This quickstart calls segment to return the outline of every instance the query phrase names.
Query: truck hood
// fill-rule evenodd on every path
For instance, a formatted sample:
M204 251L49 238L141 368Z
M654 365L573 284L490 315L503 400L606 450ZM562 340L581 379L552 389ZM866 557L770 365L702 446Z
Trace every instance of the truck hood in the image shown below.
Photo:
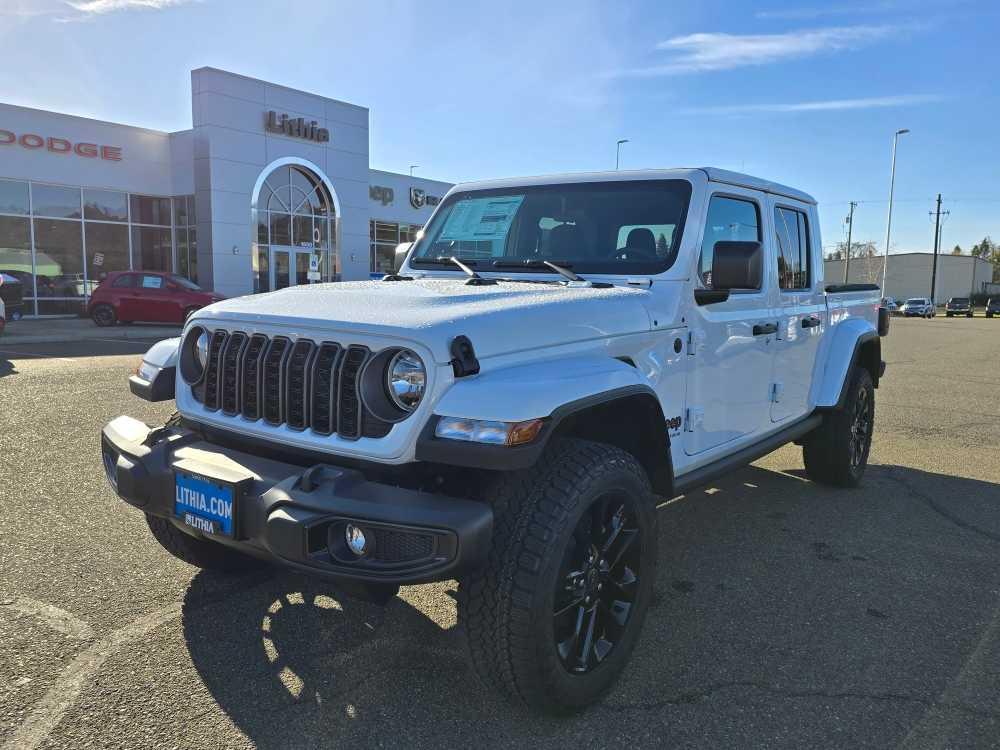
M652 323L647 309L648 291L623 287L568 287L562 284L499 281L496 285L471 286L463 279L422 279L396 282L375 281L347 282L294 287L270 293L246 296L222 301L200 310L194 317L210 324L214 320L227 327L261 325L285 327L290 335L336 338L338 333L371 335L419 342L432 352L438 364L450 361L449 344L456 335L469 336L480 359L509 353L648 331Z

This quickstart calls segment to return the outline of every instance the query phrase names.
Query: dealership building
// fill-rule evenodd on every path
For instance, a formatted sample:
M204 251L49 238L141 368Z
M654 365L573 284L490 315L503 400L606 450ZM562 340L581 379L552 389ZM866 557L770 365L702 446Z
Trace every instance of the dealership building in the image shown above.
M0 103L0 271L18 277L24 283L25 315L73 314L83 310L88 293L108 272L132 269L175 272L228 296L268 291L296 284L369 278L388 269L396 243L412 240L451 184L369 168L369 109L212 68L192 70L192 129L164 132Z
M938 254L934 299L936 304L944 304L950 297L965 297L986 292L993 277L993 267L991 263L980 258L967 255ZM922 252L890 253L888 265L888 283L885 293L901 301L913 297L930 297L934 257L932 253ZM847 270L849 277L845 279L845 262L841 260L825 260L824 277L827 283L846 281L850 283L875 283L882 287L884 255L873 255L869 257L852 258Z

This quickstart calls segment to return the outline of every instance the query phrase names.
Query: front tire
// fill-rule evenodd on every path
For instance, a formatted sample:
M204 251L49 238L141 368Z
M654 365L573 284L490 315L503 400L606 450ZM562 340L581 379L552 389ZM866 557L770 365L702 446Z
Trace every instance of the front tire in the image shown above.
M636 643L652 597L657 560L657 520L652 491L646 473L633 456L613 446L575 439L558 440L531 469L504 476L487 491L495 504L494 538L487 565L459 581L458 620L463 625L473 666L482 679L513 701L545 714L573 714L600 699L621 674Z
M103 304L95 306L91 314L92 319L98 327L107 327L114 326L117 321L117 316L114 309L111 305Z
M803 458L808 476L815 481L840 487L855 487L860 483L868 462L873 431L875 409L873 380L868 370L862 367L854 367L844 406L826 414L822 424L806 438L803 444Z

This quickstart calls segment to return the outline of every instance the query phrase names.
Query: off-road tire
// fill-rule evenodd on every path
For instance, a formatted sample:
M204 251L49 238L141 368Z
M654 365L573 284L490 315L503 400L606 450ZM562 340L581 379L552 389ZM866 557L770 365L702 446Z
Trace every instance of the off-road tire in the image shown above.
M96 306L92 312L91 317L94 323L99 327L110 327L115 325L117 321L117 316L112 305L102 304Z
M472 663L481 680L515 703L546 714L575 713L596 701L614 684L632 653L652 598L657 558L657 522L654 498L646 472L632 455L613 446L576 439L558 439L550 446L532 469L501 475L495 483L483 488L483 495L494 503L494 535L487 565L459 581L458 614ZM640 548L635 552L639 561L638 588L621 636L604 658L585 674L572 673L563 663L556 648L554 615L555 591L565 560L573 549L579 549L578 524L602 497L629 497L630 508L634 508Z
M216 542L192 536L180 530L168 519L146 514L147 524L154 537L165 550L175 557L189 564L202 569L223 572L236 573L254 570L267 565L265 561L249 556Z
M808 435L803 444L803 457L807 474L812 480L826 484L843 487L855 487L861 482L868 461L874 424L875 408L873 380L869 371L863 367L855 366L850 378L848 389L842 407L826 413L821 425ZM860 429L856 419L864 401L868 404L861 435L854 434ZM858 439L862 442L860 450L856 451Z
M947 318L949 318L953 317L953 313L951 312L947 312L946 315Z

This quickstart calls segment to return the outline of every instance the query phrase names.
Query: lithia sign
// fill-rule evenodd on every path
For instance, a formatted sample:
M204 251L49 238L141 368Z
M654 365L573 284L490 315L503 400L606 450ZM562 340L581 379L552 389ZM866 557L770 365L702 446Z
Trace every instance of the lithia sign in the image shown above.
M291 118L286 114L279 114L273 110L265 112L265 130L272 133L276 133L321 143L330 142L330 134L328 129L319 127L317 121L313 120L307 122L304 118Z

